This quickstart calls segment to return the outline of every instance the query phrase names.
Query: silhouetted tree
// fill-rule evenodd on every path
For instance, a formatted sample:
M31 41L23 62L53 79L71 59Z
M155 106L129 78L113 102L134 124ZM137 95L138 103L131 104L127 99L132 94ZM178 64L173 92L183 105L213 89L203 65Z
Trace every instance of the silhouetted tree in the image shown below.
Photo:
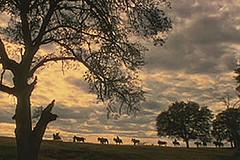
M30 97L37 83L36 71L48 63L61 61L65 64L67 60L79 62L88 70L85 74L85 79L90 85L91 90L97 94L99 99L104 101L109 102L108 112L130 113L138 111L138 103L144 99L140 81L137 75L138 70L144 65L144 56L143 51L146 49L138 43L139 36L148 40L152 40L156 44L162 44L167 33L171 28L171 21L165 14L161 7L166 7L169 3L165 0L119 0L117 1L111 0L12 0L0 0L0 14L9 17L9 21L6 27L1 28L0 51L0 61L2 68L0 90L4 92L15 96L17 100L16 111L14 117L16 124L17 160L36 160L43 135L49 122L56 120L57 115L50 113L54 105L54 100L43 110L40 119L36 125L32 130L31 105ZM55 46L59 49L45 55L40 54L39 49L44 45L50 45ZM19 46L10 57L10 51L6 51L6 41L9 41ZM11 72L13 76L12 81L12 86L8 86L4 81L5 70ZM116 103L121 107L115 108Z
M186 144L187 148L189 148L189 140L194 139L201 139L210 137L210 129L211 125L212 113L207 107L200 107L198 103L192 102L190 102L186 103L182 101L180 102L176 102L170 105L167 111L162 112L157 116L156 120L156 124L158 135L159 136L167 136L179 138L182 138L183 140Z
M234 71L236 75L235 79L237 83L236 91L238 92L238 95L240 95L240 64L237 64L237 65Z
M237 148L239 148L239 135L238 131L240 130L240 109L238 108L227 108L227 109L223 111L217 115L213 122L213 129L212 134L215 139L219 142L220 142L223 140L227 140L231 142L233 142L233 146Z
M226 106L226 110L223 111L217 115L213 122L213 129L212 134L214 138L215 138L217 142L221 142L222 140L226 140L230 142L232 147L236 147L236 148L240 149L240 107L239 105L240 101L239 96L240 98L240 66L238 63L234 71L236 75L235 79L237 83L237 85L236 90L238 95L238 99L234 98L231 99L229 95L226 96L222 98L222 100Z
M220 119L218 118L217 118L213 120L213 124L212 135L214 139L215 137L216 142L221 142L226 139L229 139L230 135L229 136L229 131L226 127L225 124L221 123Z
M237 85L236 90L238 93L238 99L240 96L240 64L237 64L237 66L235 70L235 72L237 75L235 78L237 82L238 86ZM235 140L237 145L236 147L237 147L239 151L240 149L240 127L237 131L237 135L238 134ZM238 103L238 110L240 108L239 103L240 103L240 99L237 103Z

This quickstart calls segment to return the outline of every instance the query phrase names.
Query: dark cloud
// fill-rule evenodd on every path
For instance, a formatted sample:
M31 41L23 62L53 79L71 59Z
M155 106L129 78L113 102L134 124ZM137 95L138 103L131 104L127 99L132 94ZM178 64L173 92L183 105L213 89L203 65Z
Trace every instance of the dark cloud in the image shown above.
M89 86L87 82L81 79L77 79L72 77L67 77L66 80L68 83L76 87L82 91L87 92L89 92L90 91Z
M162 104L155 101L150 100L143 103L144 108L143 106L143 108L146 110L153 112L159 112L159 110L161 110L166 107Z
M11 123L15 122L12 120L12 115L13 117L15 107L9 105L7 106L0 106L1 110L0 111L0 122ZM1 96L0 96L1 99L3 97Z
M59 117L59 119L76 119L80 120L85 121L89 118L89 114L92 112L94 112L94 108L88 107L90 108L79 108L81 107L75 108L74 106L72 107L71 108L60 104L61 105L56 105L54 108L54 113L56 113Z
M14 122L13 121L11 117L13 116L13 113L9 112L10 111L0 110L0 122L10 123Z
M152 130L152 125L149 125L150 123L155 122L156 115L159 113L160 104L153 102L145 102L143 109L137 116L130 116L124 115L117 119L108 119L106 115L106 110L103 106L103 108L90 107L86 108L71 108L61 105L56 106L53 112L59 115L58 121L51 123L50 127L53 126L63 131L74 133L87 134L117 134L121 136L133 136L140 135L143 137L147 137L147 131Z
M202 74L228 72L233 69L234 65L230 65L236 62L235 58L237 50L231 47L232 44L240 44L240 32L237 28L236 19L234 19L235 11L231 12L220 12L221 5L216 3L211 3L211 4L200 1L187 1L181 0L174 5L175 7L173 10L175 14L178 18L175 22L175 28L169 37L165 46L161 48L157 47L152 47L147 56L147 69L155 72L158 70L166 70L183 71L191 73L204 73Z
M175 26L173 31L170 35L165 46L161 48L152 46L147 57L147 69L144 71L146 75L156 74L160 71L164 71L168 78L165 78L160 72L158 76L151 78L147 78L145 82L146 87L150 89L146 96L147 100L143 105L141 112L136 116L128 116L124 115L118 119L107 119L105 108L97 108L93 107L73 109L65 108L64 106L56 108L56 112L59 112L60 120L54 124L65 131L72 132L79 132L82 134L118 134L121 136L130 136L149 137L149 131L155 131L155 118L160 112L168 108L169 104L177 100L193 100L203 105L211 105L217 103L220 97L225 93L232 93L234 88L232 78L227 74L233 70L237 49L231 46L234 44L240 44L240 34L236 28L236 20L228 18L236 14L236 8L231 12L221 12L225 4L212 3L194 0L181 0L174 3L172 12L174 13L173 17ZM68 83L86 92L89 92L88 85L83 81L68 77L67 79ZM191 76L198 75L203 75L214 83L204 84L204 78L197 80L191 79ZM155 133L150 136L155 137Z

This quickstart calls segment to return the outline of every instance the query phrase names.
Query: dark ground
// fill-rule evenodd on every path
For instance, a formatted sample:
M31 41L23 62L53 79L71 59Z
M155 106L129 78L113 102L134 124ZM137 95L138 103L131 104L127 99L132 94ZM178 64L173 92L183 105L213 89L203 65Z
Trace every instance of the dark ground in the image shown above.
M119 145L121 146L113 145L87 144L81 144L66 142L62 142L44 141L41 149L40 156L40 160L240 160L240 153L237 153L235 150L227 148L218 149L214 148L190 148L190 149L179 147L174 148L172 147L145 146L141 146ZM0 160L12 160L16 159L15 153L16 151L15 144L15 140L12 138L0 137Z

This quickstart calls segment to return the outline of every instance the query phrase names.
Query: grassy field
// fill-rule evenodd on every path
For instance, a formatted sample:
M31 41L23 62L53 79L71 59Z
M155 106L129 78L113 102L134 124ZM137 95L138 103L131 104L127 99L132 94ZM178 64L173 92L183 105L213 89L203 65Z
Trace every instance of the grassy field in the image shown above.
M123 145L119 146L115 145L109 145L89 144L69 143L48 141L44 141L41 150L40 156L40 160L240 160L240 154L235 151L231 149L199 148L198 149L194 148L187 149L185 148L161 147L155 146L137 146ZM0 160L15 160L15 143L13 138L0 137Z

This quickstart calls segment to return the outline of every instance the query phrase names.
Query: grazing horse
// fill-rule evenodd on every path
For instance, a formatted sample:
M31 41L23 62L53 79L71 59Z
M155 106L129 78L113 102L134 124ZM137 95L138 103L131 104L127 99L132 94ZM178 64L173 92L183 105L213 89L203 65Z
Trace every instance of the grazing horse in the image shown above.
M180 146L180 143L175 139L176 140L172 141L173 145L176 146Z
M195 144L197 148L202 145L202 143L197 141L198 142L194 142L194 144Z
M207 147L207 143L208 142L204 141L202 142L202 146Z
M84 143L86 139L87 138L82 137L78 137L74 135L73 140L73 142L80 142Z
M223 143L218 141L214 141L213 144L217 147L215 148L219 147L219 148L224 146L224 144Z
M57 132L56 134L53 134L53 140L56 141L62 141L62 140L59 134L61 133Z
M235 148L234 147L233 139L231 138L226 141L229 142L231 146L231 148Z
M109 142L107 138L103 138L102 136L102 138L98 137L97 140L102 144L109 144Z
M133 145L140 144L140 140L132 138L134 139L130 140L135 144Z
M122 143L123 144L122 138L121 140L118 136L115 138L113 138L113 141L115 141L115 143L120 145Z
M158 140L158 145L160 146L164 145L167 146L167 142L165 141Z

